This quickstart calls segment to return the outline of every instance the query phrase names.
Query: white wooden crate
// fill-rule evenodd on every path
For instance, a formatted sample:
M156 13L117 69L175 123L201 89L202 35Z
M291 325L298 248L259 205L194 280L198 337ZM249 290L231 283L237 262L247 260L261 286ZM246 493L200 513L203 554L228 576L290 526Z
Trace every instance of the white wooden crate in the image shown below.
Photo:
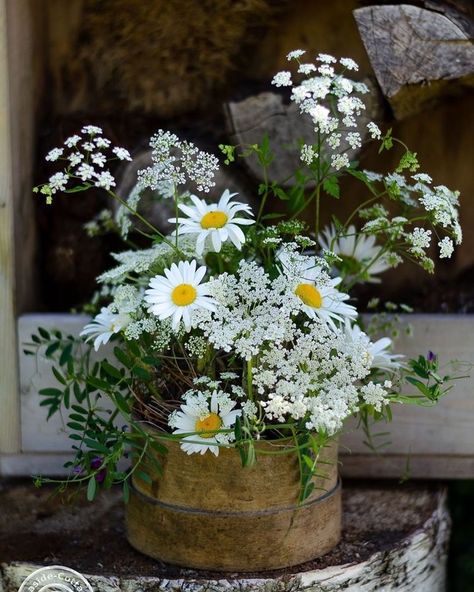
M407 471L412 478L474 478L474 399L472 378L457 382L452 392L434 408L426 408L399 405L394 410L394 421L387 426L378 425L376 431L390 430L390 443L382 456L373 455L363 443L363 435L352 422L342 440L341 450L343 475L358 477L402 477ZM57 328L65 333L78 334L88 318L80 315L47 315L35 314L20 317L18 324L21 406L21 455L3 455L0 460L0 470L5 474L59 473L69 450L69 442L61 419L58 415L46 422L46 409L39 407L38 390L51 385L52 376L49 363L45 360L36 365L35 358L22 354L23 345L39 327ZM402 337L398 343L398 350L409 355L424 353L431 349L439 355L441 361L458 360L474 363L474 316L428 315L414 315L407 319L414 326L414 337Z

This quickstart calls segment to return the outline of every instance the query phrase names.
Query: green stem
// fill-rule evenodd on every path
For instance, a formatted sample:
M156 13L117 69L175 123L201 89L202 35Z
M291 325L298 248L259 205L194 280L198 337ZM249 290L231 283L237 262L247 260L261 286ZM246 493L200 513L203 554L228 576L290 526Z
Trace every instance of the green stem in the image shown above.
M318 182L316 193L315 214L315 237L317 241L317 239L319 234L320 216L320 200L321 194L320 189L320 185Z
M264 179L265 191L261 201L256 220L256 224L258 224L264 211L269 192L268 189L268 173L267 166L263 164L263 175Z
M115 199L132 214L163 240L167 244L174 249L180 252L177 246L170 241L152 224L136 211L124 200L112 191L108 190L109 195L110 195Z
M176 188L175 186L173 196L175 208L175 247L178 251L178 228L179 226L178 221L179 213L178 202L179 204L178 193Z
M247 392L249 399L249 400L253 401L253 362L252 357L251 359L247 361Z

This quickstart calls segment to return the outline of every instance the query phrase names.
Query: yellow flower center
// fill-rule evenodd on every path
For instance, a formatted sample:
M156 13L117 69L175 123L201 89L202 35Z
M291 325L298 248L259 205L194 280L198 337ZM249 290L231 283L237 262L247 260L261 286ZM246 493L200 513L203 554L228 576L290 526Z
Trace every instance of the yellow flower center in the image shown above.
M304 283L300 283L295 290L295 294L302 300L304 304L313 308L321 308L323 299L321 295L317 288L312 284Z
M211 413L203 419L197 420L195 424L195 431L203 438L211 438L215 436L217 431L221 428L222 424L221 418L215 413Z
M180 284L173 289L171 296L173 303L178 306L187 306L193 303L196 299L197 295L197 291L191 284Z
M217 211L212 211L205 214L201 220L201 227L204 229L209 229L214 228L216 229L224 227L228 220L227 214L221 211L215 210Z

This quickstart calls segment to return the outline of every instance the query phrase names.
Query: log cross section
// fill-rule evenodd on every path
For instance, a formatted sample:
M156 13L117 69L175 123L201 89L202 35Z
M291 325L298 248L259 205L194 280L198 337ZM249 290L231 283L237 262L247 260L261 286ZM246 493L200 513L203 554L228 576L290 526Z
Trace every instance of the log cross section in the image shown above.
M412 115L437 102L446 95L459 94L474 87L474 47L468 31L457 22L440 13L410 5L368 6L355 10L354 14L360 34L378 82L384 95L389 102L397 119Z

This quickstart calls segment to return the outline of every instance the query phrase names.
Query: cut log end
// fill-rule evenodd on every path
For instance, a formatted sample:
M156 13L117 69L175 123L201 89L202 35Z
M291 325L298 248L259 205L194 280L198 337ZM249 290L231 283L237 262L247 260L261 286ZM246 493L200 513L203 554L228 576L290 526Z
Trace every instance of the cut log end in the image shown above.
M360 34L382 92L389 102L396 118L400 119L417 113L435 104L447 96L459 95L474 88L474 47L468 31L452 15L452 11L445 14L409 5L391 5L366 7L355 10L354 14Z

